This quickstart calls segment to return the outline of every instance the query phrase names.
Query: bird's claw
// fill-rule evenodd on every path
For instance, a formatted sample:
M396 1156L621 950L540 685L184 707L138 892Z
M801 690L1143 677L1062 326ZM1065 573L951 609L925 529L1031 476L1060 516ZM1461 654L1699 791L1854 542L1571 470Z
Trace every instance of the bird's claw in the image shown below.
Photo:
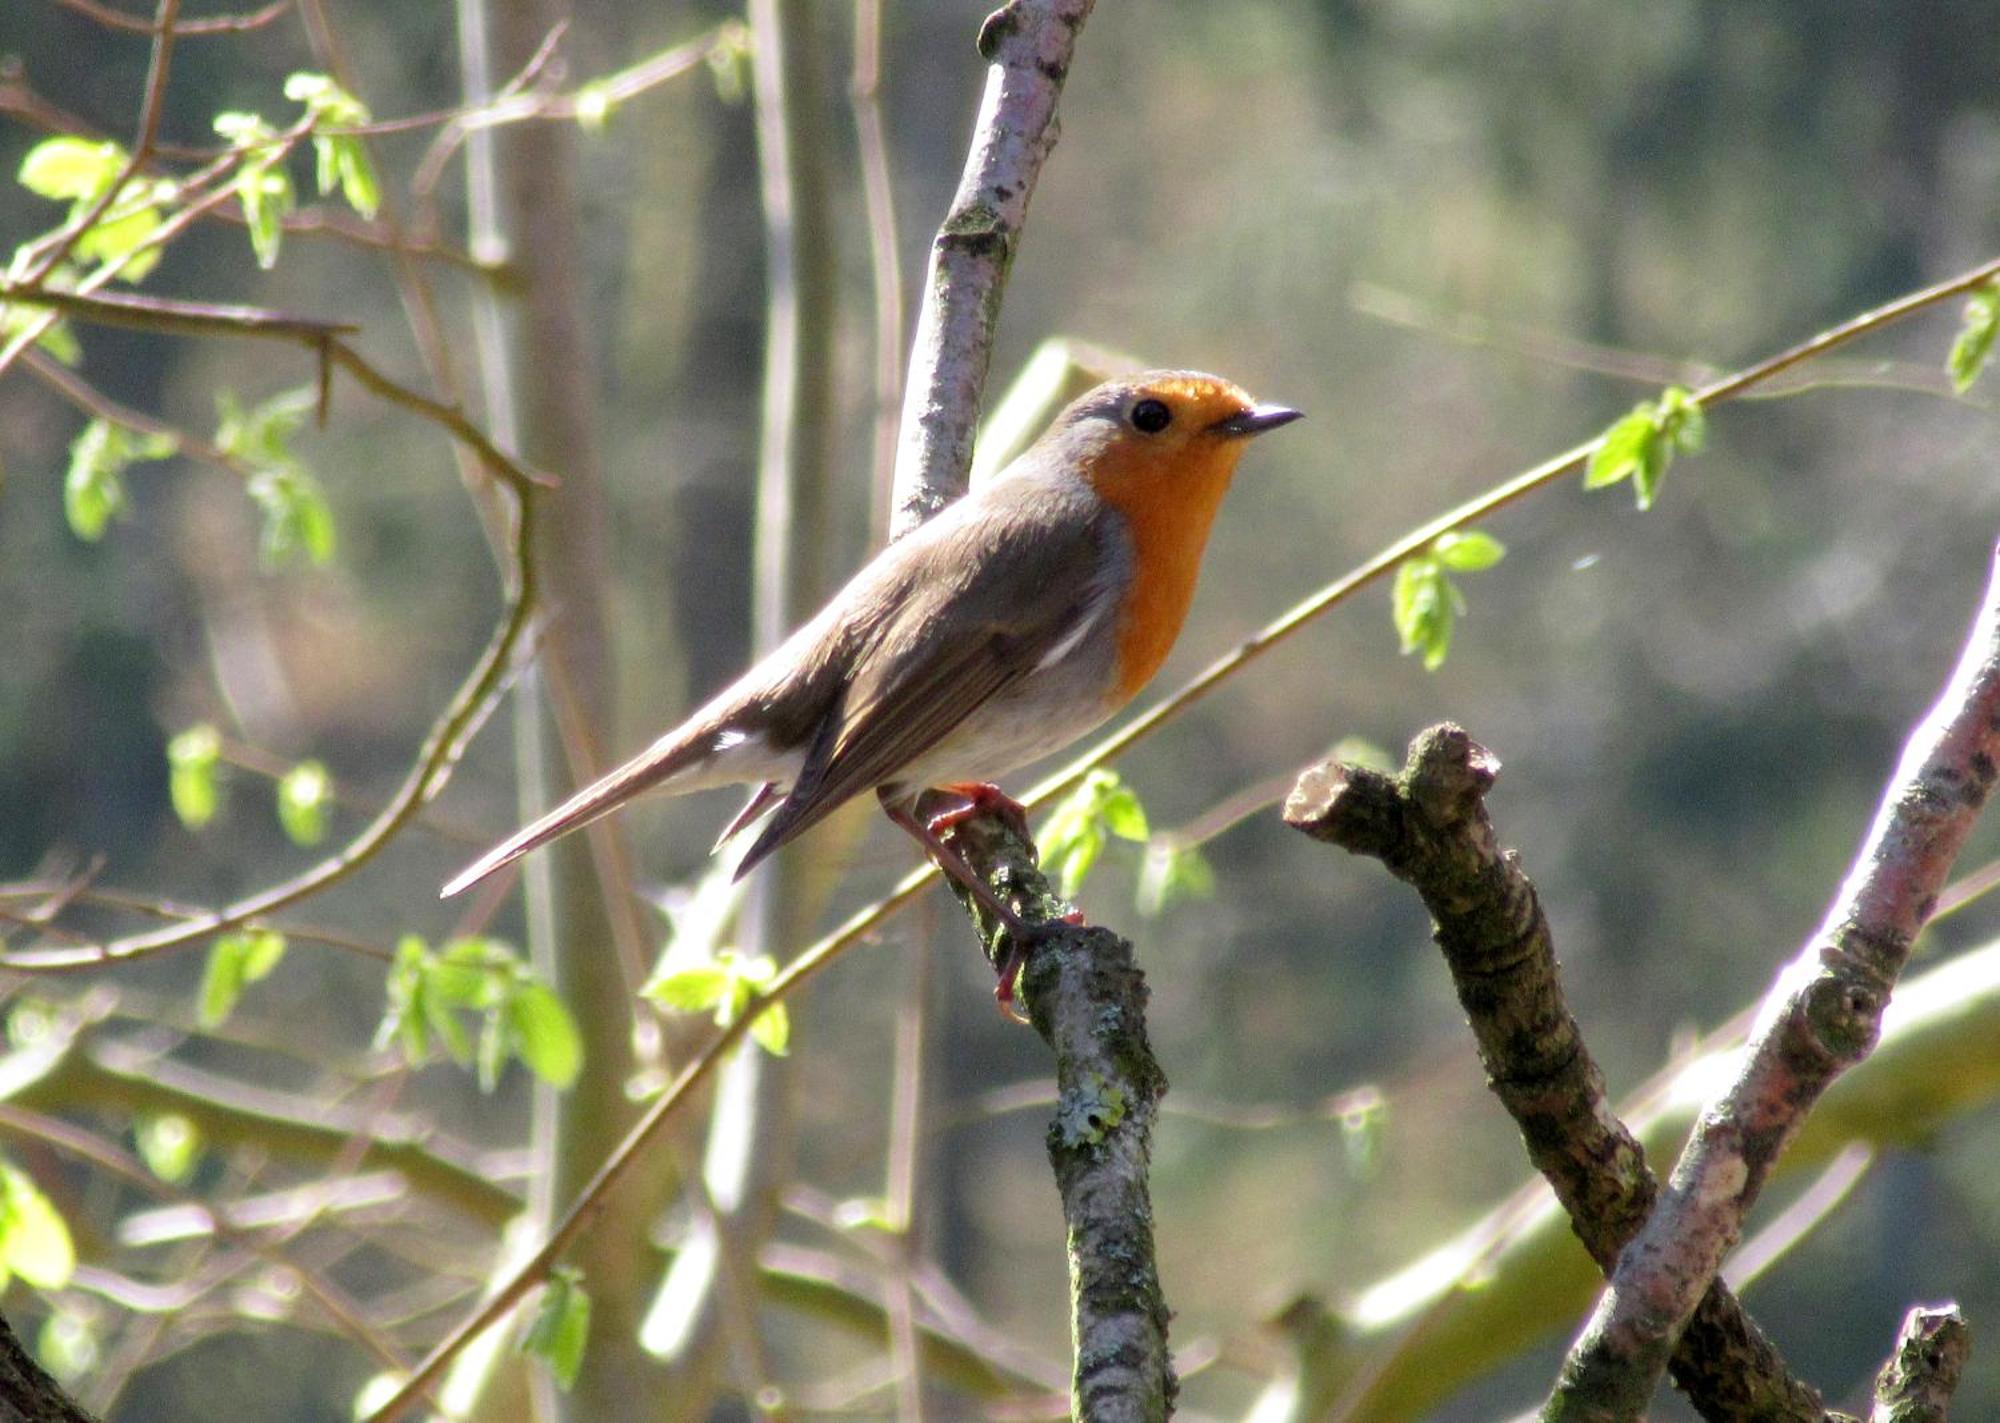
M1019 802L1008 796L995 784L982 782L953 783L940 788L960 798L960 803L934 812L928 819L927 826L938 837L981 814L989 814L998 819L1021 840L1032 845L1033 841L1025 809Z

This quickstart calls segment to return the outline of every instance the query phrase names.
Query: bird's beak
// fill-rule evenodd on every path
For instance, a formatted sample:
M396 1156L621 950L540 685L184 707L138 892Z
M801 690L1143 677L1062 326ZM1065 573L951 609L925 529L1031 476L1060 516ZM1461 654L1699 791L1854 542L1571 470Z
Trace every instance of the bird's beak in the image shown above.
M1288 424L1302 417L1302 411L1273 404L1257 404L1217 421L1211 428L1216 432L1230 436L1245 436L1259 434Z

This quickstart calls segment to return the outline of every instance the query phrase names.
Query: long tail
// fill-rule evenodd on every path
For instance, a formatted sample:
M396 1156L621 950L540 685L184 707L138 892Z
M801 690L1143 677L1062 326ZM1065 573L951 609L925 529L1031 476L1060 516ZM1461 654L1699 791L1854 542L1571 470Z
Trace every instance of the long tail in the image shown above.
M443 886L440 898L452 897L543 845L599 819L639 795L699 766L710 755L713 727L699 726L670 733L644 752L579 791L559 805L488 850Z

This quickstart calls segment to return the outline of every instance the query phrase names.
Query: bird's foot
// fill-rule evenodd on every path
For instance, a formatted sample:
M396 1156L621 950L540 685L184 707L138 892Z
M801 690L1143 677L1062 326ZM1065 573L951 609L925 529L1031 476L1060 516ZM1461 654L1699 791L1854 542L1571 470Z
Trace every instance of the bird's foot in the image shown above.
M930 812L927 824L932 833L940 836L978 815L989 814L998 819L1022 841L1033 844L1025 808L994 784L982 782L951 783L939 789L959 798L960 803Z

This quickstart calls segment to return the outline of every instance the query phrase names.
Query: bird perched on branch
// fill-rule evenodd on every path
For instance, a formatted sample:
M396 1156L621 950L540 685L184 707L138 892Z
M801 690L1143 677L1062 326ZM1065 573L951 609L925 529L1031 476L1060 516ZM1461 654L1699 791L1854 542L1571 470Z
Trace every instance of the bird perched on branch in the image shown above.
M679 794L734 783L758 787L717 846L771 813L735 871L740 876L859 792L874 789L890 819L920 841L942 868L1014 930L997 993L1006 1007L1028 934L1018 918L943 839L944 830L980 809L1021 817L1021 808L988 783L996 776L1057 751L1097 726L1138 692L1167 657L1188 609L1209 530L1248 438L1298 419L1300 411L1256 402L1231 382L1199 372L1156 371L1098 386L1065 408L1044 434L1003 471L876 555L815 616L721 693L638 755L483 854L442 889L453 896L529 852L651 791ZM948 809L919 817L917 797L935 788L954 794Z

